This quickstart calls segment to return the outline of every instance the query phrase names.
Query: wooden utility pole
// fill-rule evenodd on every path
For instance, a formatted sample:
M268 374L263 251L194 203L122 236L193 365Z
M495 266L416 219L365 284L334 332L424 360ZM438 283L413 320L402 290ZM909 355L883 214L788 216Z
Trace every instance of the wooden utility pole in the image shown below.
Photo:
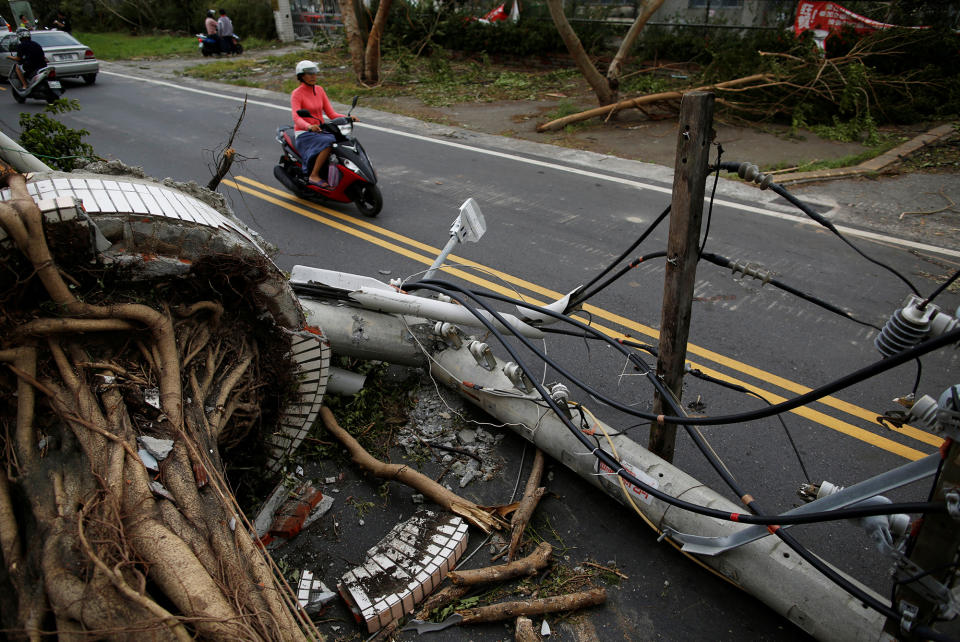
M691 92L684 95L681 104L670 222L657 368L657 374L679 400L681 393L695 279L707 170L712 135L712 122L714 95L708 92ZM668 461L672 461L675 447L676 424L652 423L648 445L649 450ZM654 412L659 415L672 413L663 411L669 407L657 392L654 403Z

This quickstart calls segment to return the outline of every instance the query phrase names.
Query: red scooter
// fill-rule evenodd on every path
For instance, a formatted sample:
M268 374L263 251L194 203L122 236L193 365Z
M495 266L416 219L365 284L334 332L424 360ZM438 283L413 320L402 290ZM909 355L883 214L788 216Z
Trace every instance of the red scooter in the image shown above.
M375 217L380 213L383 203L382 195L378 187L376 174L363 147L352 134L353 122L349 116L359 99L355 96L347 116L322 122L307 110L300 110L296 113L302 117L319 121L322 131L333 134L335 138L327 165L320 173L328 178L329 188L324 188L309 182L304 162L296 148L294 129L288 126L278 128L276 138L284 153L274 168L274 176L290 191L300 197L318 196L334 201L347 203L353 202L362 214L369 217Z

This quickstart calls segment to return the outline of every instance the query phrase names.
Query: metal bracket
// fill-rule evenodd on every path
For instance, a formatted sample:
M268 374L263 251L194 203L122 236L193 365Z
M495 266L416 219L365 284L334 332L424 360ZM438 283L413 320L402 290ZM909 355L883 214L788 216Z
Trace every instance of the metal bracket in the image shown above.
M900 624L900 628L903 633L910 633L916 625L916 621L919 611L917 606L907 602L901 602L899 608L901 615Z
M515 387L523 392L528 394L532 392L534 388L532 382L519 365L513 362L509 362L503 366L503 372Z
M960 521L960 490L954 488L946 492L944 496L949 516L956 521Z
M912 590L925 599L936 606L936 614L945 619L954 619L960 610L951 590L903 554L897 562L895 576L902 583L910 583Z
M496 366L497 362L488 344L478 341L471 341L468 345L468 349L475 359L482 368L492 371Z
M455 325L448 322L437 321L434 326L433 332L436 336L440 337L447 345L458 350L462 345L462 338L460 329Z

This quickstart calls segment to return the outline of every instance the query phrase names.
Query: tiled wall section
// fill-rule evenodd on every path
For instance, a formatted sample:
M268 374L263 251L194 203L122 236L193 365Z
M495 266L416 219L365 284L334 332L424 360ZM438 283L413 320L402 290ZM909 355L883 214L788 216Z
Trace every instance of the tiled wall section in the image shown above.
M457 516L422 509L408 520L394 527L386 537L368 551L365 563L343 575L338 589L353 611L356 619L365 624L371 634L415 609L415 605L432 593L466 550L468 534L466 521Z
M298 333L293 339L292 352L298 367L297 375L299 384L296 396L286 408L280 422L279 429L267 438L270 449L268 467L271 472L276 471L280 466L283 457L293 452L300 444L317 418L322 402L329 376L331 352L329 344L323 336L304 331Z

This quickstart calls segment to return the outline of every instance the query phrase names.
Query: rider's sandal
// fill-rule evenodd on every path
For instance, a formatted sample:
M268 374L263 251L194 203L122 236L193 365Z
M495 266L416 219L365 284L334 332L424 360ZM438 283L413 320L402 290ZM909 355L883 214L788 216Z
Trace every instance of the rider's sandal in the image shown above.
M321 179L320 181L307 180L310 185L324 189L331 189L330 184L325 181Z

